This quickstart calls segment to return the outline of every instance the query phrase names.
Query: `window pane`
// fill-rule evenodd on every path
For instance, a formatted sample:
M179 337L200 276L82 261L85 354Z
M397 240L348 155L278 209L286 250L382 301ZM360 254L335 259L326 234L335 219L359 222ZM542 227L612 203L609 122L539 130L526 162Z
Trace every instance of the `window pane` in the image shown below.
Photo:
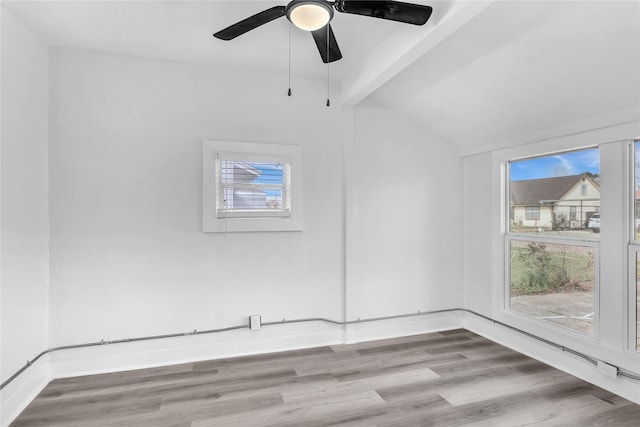
M220 162L220 179L223 191L221 192L223 199L220 207L227 210L254 210L287 209L285 194L285 164L281 163L248 162L224 160Z
M635 318L636 334L636 349L640 349L640 255L638 252L636 255L636 278L635 282L636 294L636 314Z
M594 300L595 257L593 247L587 246L555 244L523 240L510 240L510 307L514 311L579 332L594 335L593 323L595 315Z
M634 185L634 197L635 201L634 206L634 216L635 240L640 240L640 141L636 141L634 150L635 154L634 158L635 162Z
M600 169L599 148L560 153L546 156L513 161L509 163L510 211L509 231L521 233L532 232L568 236L597 238L600 231Z

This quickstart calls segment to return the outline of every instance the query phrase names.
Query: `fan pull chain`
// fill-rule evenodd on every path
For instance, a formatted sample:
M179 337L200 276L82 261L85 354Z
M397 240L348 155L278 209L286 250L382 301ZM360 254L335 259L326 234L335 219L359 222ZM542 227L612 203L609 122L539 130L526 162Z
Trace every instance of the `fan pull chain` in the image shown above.
M291 84L291 26L289 23L288 28L288 33L289 31L288 38L288 83L289 87L287 93L289 97L292 95Z
M329 46L330 32L330 28L329 24L326 25L327 31L327 97L326 106L329 107L330 105L330 51Z

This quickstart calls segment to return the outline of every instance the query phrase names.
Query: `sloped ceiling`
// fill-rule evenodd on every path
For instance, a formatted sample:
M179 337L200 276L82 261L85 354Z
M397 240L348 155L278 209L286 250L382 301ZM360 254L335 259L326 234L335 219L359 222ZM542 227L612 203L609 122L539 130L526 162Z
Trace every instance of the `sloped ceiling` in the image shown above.
M640 119L640 2L592 1L544 2L499 1L492 4L452 35L392 78L363 103L373 105L382 105L402 111L468 153L498 140L508 144L509 139L566 124L621 111L620 117Z
M401 111L465 152L473 152L488 144L560 125L622 110L627 118L640 115L640 1L416 1L434 6L432 18L425 26L419 27L336 12L332 25L344 57L331 65L331 79L342 84L343 104L383 107ZM115 53L188 62L207 63L231 69L240 68L263 72L287 72L289 25L286 19L276 20L230 42L223 42L213 38L211 33L267 8L287 1L69 1L2 1L3 5L17 15L50 46ZM326 67L321 61L311 36L294 28L291 32L292 74L321 78L326 77Z

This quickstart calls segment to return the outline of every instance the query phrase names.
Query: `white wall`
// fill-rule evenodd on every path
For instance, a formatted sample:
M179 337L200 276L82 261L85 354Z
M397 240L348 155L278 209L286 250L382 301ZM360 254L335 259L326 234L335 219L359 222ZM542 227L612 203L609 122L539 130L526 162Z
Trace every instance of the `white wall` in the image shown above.
M0 6L2 32L1 103L2 124L1 133L1 173L0 290L1 306L1 378L3 382L40 352L48 348L49 252L48 185L48 48L13 14ZM46 381L46 377L36 378L32 387L24 387L27 382L25 374L24 382L13 389L14 393L25 393L32 397ZM3 406L8 397L3 389Z
M491 316L492 301L491 293L486 291L492 289L493 279L491 266L493 262L491 247L493 239L493 226L492 215L494 202L491 190L495 175L492 171L492 157L489 153L463 158L463 169L464 185L463 189L464 203L464 235L463 239L464 267L464 307L487 316Z
M245 324L249 314L261 314L264 321L316 316L342 318L343 257L342 133L339 108L326 108L323 83L301 79L291 98L286 96L286 76L223 71L210 67L103 54L53 50L51 57L50 159L51 187L51 344L59 345ZM298 144L303 147L304 178L304 228L302 232L203 234L201 214L201 145L203 139Z
M246 324L249 314L262 314L263 321L315 317L355 319L455 307L462 305L462 275L458 262L462 217L460 164L457 149L425 134L423 128L388 111L366 108L357 110L324 106L324 81L300 80L292 98L287 97L283 76L230 72L206 66L53 48L49 53L49 92L36 97L44 106L49 99L49 210L41 211L50 222L49 304L41 310L43 324L49 326L49 340L18 356L23 361L50 347ZM304 224L302 232L250 233L201 233L201 144L203 139L298 144L303 147ZM245 330L221 335L189 336L168 340L60 351L44 358L56 377L339 342L344 341L343 328L315 322L250 332ZM446 329L461 325L460 313L428 319L406 320L352 327L351 340ZM355 256L346 257L347 245Z
M456 148L430 135L419 125L390 110L364 107L355 109L355 134L353 152L354 165L349 237L354 241L349 247L353 255L347 267L349 271L347 317L353 319L461 307L463 303L462 272L460 268L462 229L462 182L460 157Z

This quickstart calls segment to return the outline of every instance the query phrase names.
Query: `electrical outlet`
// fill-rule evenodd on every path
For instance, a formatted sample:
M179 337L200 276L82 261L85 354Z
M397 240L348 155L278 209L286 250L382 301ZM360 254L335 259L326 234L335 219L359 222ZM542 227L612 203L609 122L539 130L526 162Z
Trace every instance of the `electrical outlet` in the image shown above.
M604 375L613 378L617 378L618 373L618 369L614 366L601 361L598 361L598 370Z
M259 330L261 327L261 316L259 315L250 315L249 317L249 321L250 329L253 330Z

